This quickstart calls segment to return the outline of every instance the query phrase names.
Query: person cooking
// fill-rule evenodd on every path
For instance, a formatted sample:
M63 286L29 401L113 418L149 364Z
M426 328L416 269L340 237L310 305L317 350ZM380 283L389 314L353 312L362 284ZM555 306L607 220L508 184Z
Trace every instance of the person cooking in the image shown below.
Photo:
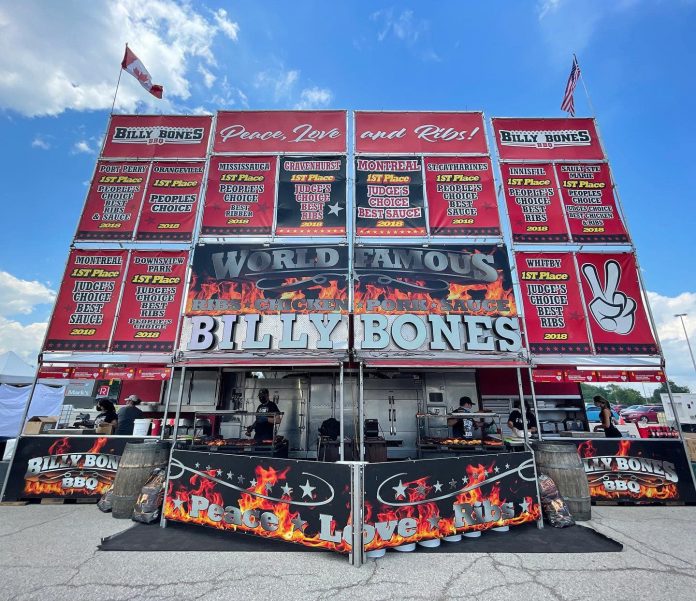
M254 434L254 440L259 441L268 440L272 441L274 436L274 424L280 423L279 409L275 402L270 400L269 392L267 388L261 388L258 394L259 404L256 410L257 415L255 421L246 428L246 435L250 437L253 430Z
M470 439L473 438L474 427L476 424L473 419L465 419L452 417L447 419L447 425L452 428L452 438ZM470 397L464 396L459 399L459 407L453 411L453 415L472 413L473 403Z
M107 424L111 424L115 430L116 429L118 418L113 402L106 399L102 399L97 402L96 410L100 412L94 420L94 428Z
M126 398L127 404L118 411L117 420L116 435L132 435L134 428L134 420L143 418L144 413L137 407L142 401L135 395L131 395Z
M599 395L593 397L593 402L600 410L600 415L599 415L601 424L607 438L620 438L622 437L621 433L615 425L613 421L611 409L610 405L607 399Z
M514 435L520 438L524 438L524 425L519 401L515 403L514 408L509 415L507 424ZM525 414L527 423L528 432L532 434L537 432L537 423L535 415L530 408L526 408Z

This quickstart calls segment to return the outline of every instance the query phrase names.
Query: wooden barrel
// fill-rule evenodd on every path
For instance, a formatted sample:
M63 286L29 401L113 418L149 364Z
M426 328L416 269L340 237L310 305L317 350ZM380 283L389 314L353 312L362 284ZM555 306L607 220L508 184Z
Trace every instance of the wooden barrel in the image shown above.
M569 444L558 442L542 442L533 443L538 474L545 474L554 480L560 493L566 501L573 518L577 521L591 520L591 503L589 486L585 472L575 444Z
M120 519L126 519L131 518L135 503L143 487L154 468L166 468L169 459L170 441L153 441L151 442L137 442L127 443L123 454L120 460L113 487L113 502L112 517Z

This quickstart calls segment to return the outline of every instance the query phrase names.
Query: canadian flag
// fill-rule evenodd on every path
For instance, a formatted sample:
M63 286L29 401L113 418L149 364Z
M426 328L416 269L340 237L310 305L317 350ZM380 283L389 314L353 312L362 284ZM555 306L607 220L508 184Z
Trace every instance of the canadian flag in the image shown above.
M125 54L121 65L123 69L135 77L146 90L159 99L161 99L163 94L163 88L161 85L153 84L150 74L140 60L131 50L127 45L126 47Z

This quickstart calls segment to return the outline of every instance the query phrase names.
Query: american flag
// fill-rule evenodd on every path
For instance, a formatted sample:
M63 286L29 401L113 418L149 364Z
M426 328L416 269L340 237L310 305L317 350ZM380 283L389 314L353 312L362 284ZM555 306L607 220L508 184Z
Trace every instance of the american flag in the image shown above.
M565 91L561 107L562 110L568 112L573 117L575 116L574 93L578 80L581 74L580 68L576 57L574 57L573 63Z

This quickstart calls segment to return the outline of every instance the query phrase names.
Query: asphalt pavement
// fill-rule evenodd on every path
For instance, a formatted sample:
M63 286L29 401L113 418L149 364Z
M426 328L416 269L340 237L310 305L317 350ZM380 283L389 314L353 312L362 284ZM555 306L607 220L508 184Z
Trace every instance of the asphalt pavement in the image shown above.
M433 554L392 552L359 568L351 567L343 556L319 553L252 553L230 552L196 553L184 551L150 553L140 552L105 552L96 550L101 538L127 528L131 523L100 513L94 505L30 505L21 507L0 506L0 601L31 601L87 600L91 601L198 600L330 600L419 600L474 599L482 601L570 600L681 600L696 598L696 507L594 507L591 526L625 545L621 553L572 554Z

